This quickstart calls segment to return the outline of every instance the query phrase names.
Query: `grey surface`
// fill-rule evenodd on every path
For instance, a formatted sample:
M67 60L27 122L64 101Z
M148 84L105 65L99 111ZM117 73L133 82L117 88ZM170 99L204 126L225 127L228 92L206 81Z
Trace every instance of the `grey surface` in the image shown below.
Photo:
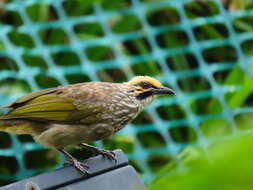
M25 188L31 184L38 187L38 189L42 190L51 189L66 189L71 190L67 187L83 190L81 189L93 190L99 190L98 187L104 188L102 190L107 190L105 187L110 187L108 190L118 190L118 187L123 190L133 190L131 189L136 183L136 186L144 188L139 178L133 168L128 165L128 161L126 157L121 150L115 150L116 157L117 163L101 156L101 155L82 161L90 167L89 171L91 175L83 175L79 172L72 166L69 166L26 179L1 187L0 190L24 190L30 188ZM119 184L132 184L128 188L122 189L123 187ZM94 189L94 184L99 186ZM90 184L91 188L86 185ZM84 187L80 187L83 183ZM113 178L118 179L113 181ZM113 185L116 187L113 189ZM104 177L106 179L101 179Z
M145 186L143 184L140 179L137 175L133 167L128 165L129 166L122 167L108 172L100 175L89 178L86 180L80 181L73 184L66 186L68 187L57 188L57 190L81 190L85 189L90 190L146 190Z

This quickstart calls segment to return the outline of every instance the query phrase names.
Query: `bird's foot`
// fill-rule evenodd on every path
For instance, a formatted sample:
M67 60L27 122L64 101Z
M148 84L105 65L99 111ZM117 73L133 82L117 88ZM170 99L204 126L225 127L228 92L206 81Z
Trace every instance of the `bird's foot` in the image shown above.
M79 171L83 174L88 175L90 174L88 170L89 168L89 166L81 162L76 159L71 159L70 162L71 166L72 165Z
M99 155L99 154L103 156L104 157L108 158L110 160L115 161L113 162L117 163L117 158L116 160L115 154L114 152L102 149L99 148L94 146L83 143L81 144L80 145L80 146L90 150L94 152L95 154Z
M69 165L73 165L77 170L83 174L87 175L91 174L88 172L89 166L83 163L82 163L79 161L74 157L63 149L59 149L59 151L69 158L69 161L65 162L64 165L64 166Z
M117 159L115 157L115 153L114 152L102 149L97 148L99 149L97 149L97 154L100 154L104 157L108 158L110 160L115 161L113 162L117 163Z

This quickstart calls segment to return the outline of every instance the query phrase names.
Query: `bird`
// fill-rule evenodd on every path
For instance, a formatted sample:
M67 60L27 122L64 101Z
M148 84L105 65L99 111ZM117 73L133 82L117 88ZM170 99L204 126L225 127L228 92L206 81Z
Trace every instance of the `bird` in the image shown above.
M88 144L88 143L109 138L128 124L147 106L151 104L159 95L168 94L175 95L176 93L170 88L163 86L157 79L147 76L136 76L127 82L121 83L99 82L85 82L45 89L33 92L19 98L15 101L3 107L11 109L7 114L0 116L0 131L19 135L24 134L28 134L33 136L35 141L49 148L55 149L66 156L71 164L80 172L84 174L89 174L88 170L89 166L84 164L64 149L69 146L78 146L92 151L97 154L101 154L109 159L116 161L115 154L111 151L105 150Z

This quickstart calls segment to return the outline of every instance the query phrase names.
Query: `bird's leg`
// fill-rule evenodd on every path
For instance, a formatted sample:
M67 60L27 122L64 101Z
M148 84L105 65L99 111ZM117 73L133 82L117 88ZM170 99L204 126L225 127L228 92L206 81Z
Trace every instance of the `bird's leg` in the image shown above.
M117 159L115 158L115 154L114 152L102 149L99 148L85 143L81 143L80 145L79 143L79 147L82 147L86 149L90 150L96 154L100 154L105 157L106 157L111 160L115 161L115 163L117 163Z
M58 150L62 153L67 157L68 157L71 163L72 164L73 164L75 168L83 174L88 174L90 173L86 170L89 169L89 166L84 164L80 162L74 157L69 153L64 150L65 149L63 149Z

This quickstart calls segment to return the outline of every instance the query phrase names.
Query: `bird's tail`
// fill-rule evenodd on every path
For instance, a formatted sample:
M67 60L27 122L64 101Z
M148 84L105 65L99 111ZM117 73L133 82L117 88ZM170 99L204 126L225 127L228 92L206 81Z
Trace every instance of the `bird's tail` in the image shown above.
M8 133L19 134L17 135L26 134L33 134L32 124L27 121L12 119L1 119L0 117L0 131L3 131Z

